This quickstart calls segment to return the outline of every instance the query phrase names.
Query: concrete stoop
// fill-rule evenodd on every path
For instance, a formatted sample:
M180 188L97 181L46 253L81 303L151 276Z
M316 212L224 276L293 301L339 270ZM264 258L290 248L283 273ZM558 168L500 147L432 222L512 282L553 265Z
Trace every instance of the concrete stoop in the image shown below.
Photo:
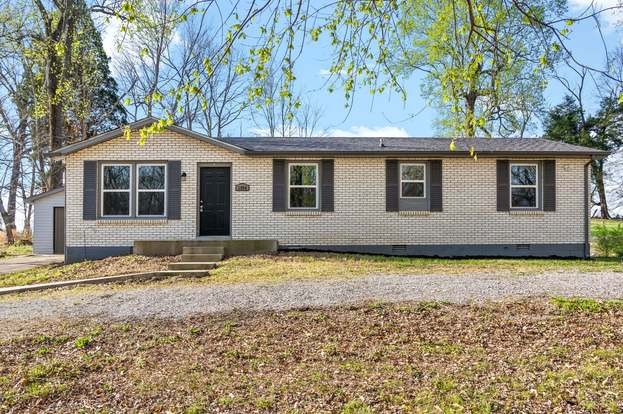
M201 247L183 247L181 262L174 262L169 264L169 270L180 270L189 271L193 270L198 271L202 270L206 271L215 268L219 262L223 259L225 252L224 246L203 246Z

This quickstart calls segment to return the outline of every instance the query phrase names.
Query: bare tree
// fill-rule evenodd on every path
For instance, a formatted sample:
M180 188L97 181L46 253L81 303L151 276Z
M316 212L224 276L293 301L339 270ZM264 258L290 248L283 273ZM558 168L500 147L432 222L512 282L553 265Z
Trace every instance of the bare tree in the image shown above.
M298 131L298 136L305 137L323 136L327 135L327 130L321 127L321 121L324 115L324 111L322 107L315 105L310 101L306 100L297 111L295 115L296 124Z
M241 117L246 107L245 101L247 89L242 75L236 72L233 59L208 71L205 63L213 56L213 29L208 25L206 12L191 17L186 24L177 26L175 30L166 28L166 22L172 22L179 12L175 7L150 1L150 13L154 15L154 25L145 24L123 38L124 44L119 62L116 67L122 87L129 92L127 103L131 114L135 119L147 115L173 118L175 123L191 129L196 129L216 137L224 136L225 130Z
M28 93L28 84L31 83L29 61L20 52L21 45L14 40L4 43L0 58L0 129L3 133L0 137L2 144L2 181L0 185L0 212L6 233L7 242L12 244L15 240L18 193L21 184L23 169L23 163L29 150L30 137L29 132L29 122L32 108ZM19 27L20 21L14 21L15 27ZM3 199L6 193L6 205Z

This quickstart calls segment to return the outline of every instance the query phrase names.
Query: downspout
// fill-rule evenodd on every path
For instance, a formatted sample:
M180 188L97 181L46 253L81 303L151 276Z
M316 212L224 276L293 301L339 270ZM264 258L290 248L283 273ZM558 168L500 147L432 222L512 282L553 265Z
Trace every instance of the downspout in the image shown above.
M584 205L585 209L584 218L584 258L589 260L591 256L590 251L590 202L589 179L589 169L594 159L590 159L592 160L588 162L584 165Z

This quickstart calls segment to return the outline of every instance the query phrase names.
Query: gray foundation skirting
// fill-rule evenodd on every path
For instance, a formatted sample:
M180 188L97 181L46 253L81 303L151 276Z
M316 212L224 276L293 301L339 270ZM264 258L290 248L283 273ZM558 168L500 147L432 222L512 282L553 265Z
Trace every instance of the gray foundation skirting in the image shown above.
M65 262L67 264L85 260L95 260L113 256L132 255L132 246L66 246L65 251Z
M281 250L321 251L347 253L377 254L381 255L400 256L445 257L536 257L585 258L585 248L584 243L572 243L568 244L468 244L446 245L284 245L280 245Z
M585 258L585 247L583 243L572 243L568 244L468 244L446 245L279 245L280 250L319 251L349 253L373 254L395 256L448 257L536 257ZM119 256L132 254L132 246L77 246L65 248L65 263L71 263L86 260L94 260L114 256Z

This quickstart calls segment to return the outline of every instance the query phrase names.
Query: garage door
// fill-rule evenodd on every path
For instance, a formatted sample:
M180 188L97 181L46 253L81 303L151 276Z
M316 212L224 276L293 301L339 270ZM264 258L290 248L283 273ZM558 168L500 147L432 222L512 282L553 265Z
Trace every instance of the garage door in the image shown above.
M54 207L54 244L53 248L55 254L64 254L65 236L65 220L64 207Z

